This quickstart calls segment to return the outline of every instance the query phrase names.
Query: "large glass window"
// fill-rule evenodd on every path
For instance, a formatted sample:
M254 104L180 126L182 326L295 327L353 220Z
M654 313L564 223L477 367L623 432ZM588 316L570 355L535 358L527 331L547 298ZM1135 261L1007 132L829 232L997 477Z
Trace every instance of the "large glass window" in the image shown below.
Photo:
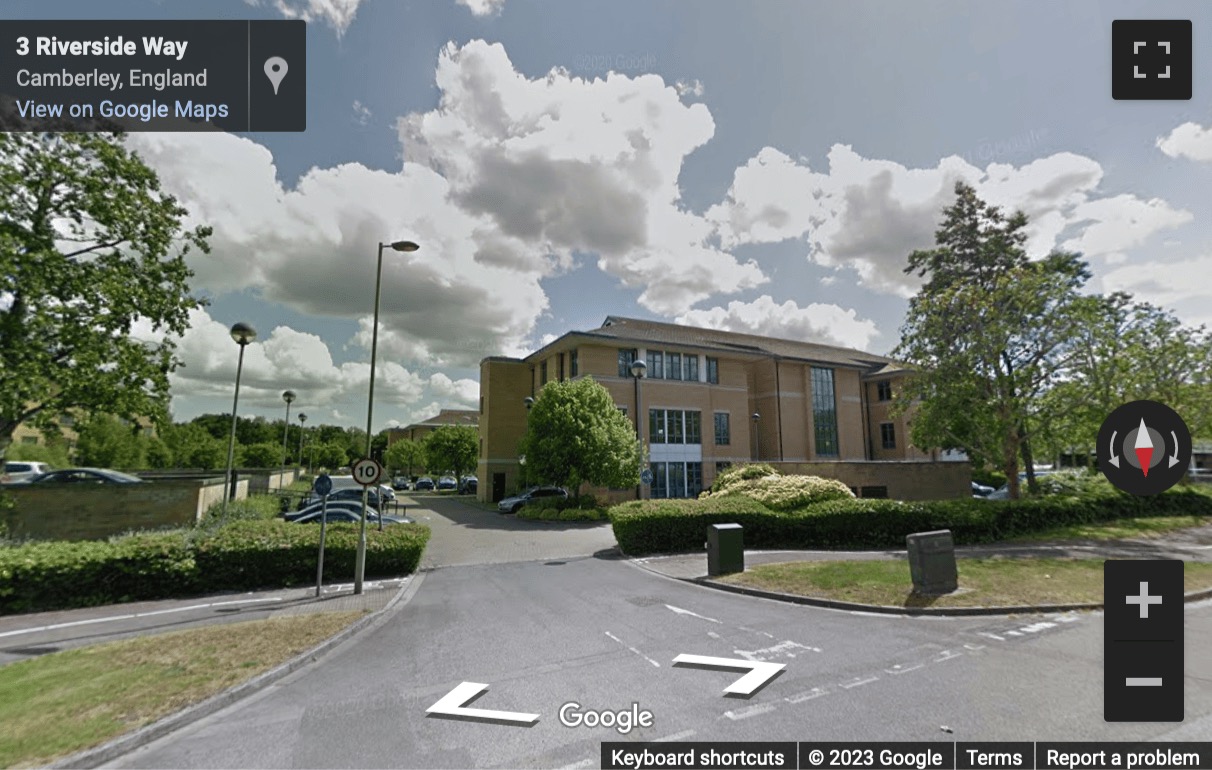
M653 481L650 493L653 498L665 498L669 496L666 475L666 463L660 462L652 462L650 466L653 476Z
M682 371L681 354L672 352L667 354L669 363L668 378L678 380L682 379Z
M688 354L683 357L683 379L689 381L698 381L699 375L698 364L699 360L697 355L692 355Z
M813 367L811 371L814 431L817 455L826 457L839 456L836 403L834 381L834 373L833 369Z
M702 491L702 462L655 462L650 464L653 475L653 482L650 488L650 495L654 498L681 498L685 497L696 498Z
M650 409L649 441L653 444L662 444L666 443L665 432L665 410L654 409Z
M637 353L636 349L620 349L618 352L618 377L633 377L630 369L631 365L636 359Z
M702 444L701 431L701 413L697 411L687 411L685 414L685 444Z
M669 475L668 490L669 488L669 497L676 498L681 498L686 496L685 463L679 462L672 462L667 464Z
M663 355L661 351L648 350L647 355L647 369L646 376L648 377L660 379L664 377L663 370Z
M651 444L701 444L701 412L697 411L650 409L649 435Z
M707 382L713 384L719 384L718 359L710 357L706 357L706 372Z
M574 377L578 376L578 351L575 349L569 352L570 360L570 377Z
M697 498L702 491L702 466L701 462L688 462L686 465L686 493L688 497Z
M667 412L666 418L667 424L667 443L676 444L680 444L685 443L683 434L684 414L682 411L672 410Z
M715 445L730 445L730 417L729 413L723 412L716 412L714 415L714 441Z

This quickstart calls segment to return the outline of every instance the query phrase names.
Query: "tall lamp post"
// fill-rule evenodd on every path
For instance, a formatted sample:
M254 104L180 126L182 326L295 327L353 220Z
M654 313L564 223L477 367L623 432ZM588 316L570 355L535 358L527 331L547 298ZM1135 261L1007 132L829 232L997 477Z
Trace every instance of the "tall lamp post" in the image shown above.
M226 468L222 513L226 518L229 498L235 493L233 481L234 448L236 437L238 406L238 397L245 347L256 339L256 331L252 326L241 322L233 325L230 330L230 336L239 345L240 349L233 402L232 417Z
M646 375L646 363L638 358L630 364L630 370L635 383L635 405L636 413L635 417L637 444L640 451L641 465L643 460L643 446L641 424L640 380ZM642 499L642 484L636 484L636 500Z
M366 430L366 457L371 457L372 443L373 405L377 347L377 335L379 319L383 254L385 248L390 248L395 251L408 253L415 252L420 248L415 242L404 240L388 243L379 242L378 247L372 340L367 421ZM358 544L356 554L354 594L363 594L366 553L366 522L369 487L364 485L363 490Z
M289 417L291 404L296 398L296 394L292 391L288 390L283 392L282 397L286 404L286 416L284 426L283 446L282 455L282 467L285 468L288 462L288 455L287 444L289 428Z
M300 431L299 448L298 457L300 466L304 465L303 447L304 443L305 430L304 426L308 416L304 413L299 413L298 418L301 424ZM310 468L308 468L308 472L310 472Z
M526 409L526 433L529 434L529 418L531 410L535 402L535 398L531 396L527 396L522 400ZM519 462L521 469L521 476L522 474L521 485L525 486L529 483L525 471L525 456L523 455L519 458Z
M761 458L760 453L760 413L754 412L752 415L752 420L754 425L755 437L755 459L760 462Z

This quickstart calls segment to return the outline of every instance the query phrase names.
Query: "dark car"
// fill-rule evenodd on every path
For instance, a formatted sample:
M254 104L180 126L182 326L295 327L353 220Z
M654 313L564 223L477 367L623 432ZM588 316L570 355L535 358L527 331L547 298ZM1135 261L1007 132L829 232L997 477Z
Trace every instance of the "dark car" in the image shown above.
M505 498L498 503L498 511L504 513L515 513L528 503L545 498L567 498L568 494L565 489L557 487L534 487L516 496Z
M348 510L331 508L326 512L324 517L328 523L356 523L361 521L360 514ZM291 520L292 522L305 524L320 523L321 517L320 510ZM389 524L414 523L412 519L405 517L382 517L382 523ZM379 515L367 513L367 524L379 525Z
M363 491L359 488L343 488L329 494L328 498L330 502L351 500L361 502ZM377 489L369 489L367 505L374 508L381 508L392 500L385 498L381 499ZM322 498L313 492L302 499L300 507L305 507L320 502Z
M393 478L391 485L394 490L401 491L406 491L410 489L410 485L408 477L404 476L397 476Z
M460 480L458 490L459 494L472 494L476 493L478 485L478 479L474 476L465 476Z
M990 486L982 485L974 481L971 484L971 492L974 497L986 497L994 492L995 488Z
M334 500L330 499L327 504L329 512L340 510L361 514L361 500ZM286 512L282 517L287 521L292 521L322 511L324 502L315 502L299 510ZM375 507L367 506L368 515L378 515L378 511Z
M415 491L432 491L435 489L435 485L432 479L427 477L422 477L416 481L413 487Z
M84 483L89 484L132 484L147 483L142 478L107 469L95 468L70 468L47 472L31 478L25 483L34 484Z
M437 490L455 490L457 487L457 481L452 477L446 476L440 478L437 484Z

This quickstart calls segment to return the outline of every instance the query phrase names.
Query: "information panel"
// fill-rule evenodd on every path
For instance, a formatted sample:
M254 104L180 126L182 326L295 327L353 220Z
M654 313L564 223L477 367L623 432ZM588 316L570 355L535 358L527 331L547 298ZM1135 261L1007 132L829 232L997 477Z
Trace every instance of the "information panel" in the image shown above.
M235 21L189 20L155 21L138 20L38 21L0 21L0 131L172 131L295 132L306 128L306 22L299 20Z

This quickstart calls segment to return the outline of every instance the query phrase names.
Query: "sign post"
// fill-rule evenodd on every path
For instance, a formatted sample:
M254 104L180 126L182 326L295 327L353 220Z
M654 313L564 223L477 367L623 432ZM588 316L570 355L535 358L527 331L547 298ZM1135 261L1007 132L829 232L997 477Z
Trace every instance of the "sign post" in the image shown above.
M321 523L316 592L317 599L322 595L323 567L326 534L326 514L328 497L332 489L332 480L327 474L320 474L314 483L313 490L322 497Z
M383 467L371 457L363 457L354 463L351 469L352 476L357 483L363 486L361 520L359 524L360 530L360 538L364 539L367 513L367 502L369 490L372 486L376 487L381 481L383 474ZM379 531L383 530L382 510L380 510L379 523ZM381 507L383 502L380 489L376 499ZM355 570L360 574L362 570Z

